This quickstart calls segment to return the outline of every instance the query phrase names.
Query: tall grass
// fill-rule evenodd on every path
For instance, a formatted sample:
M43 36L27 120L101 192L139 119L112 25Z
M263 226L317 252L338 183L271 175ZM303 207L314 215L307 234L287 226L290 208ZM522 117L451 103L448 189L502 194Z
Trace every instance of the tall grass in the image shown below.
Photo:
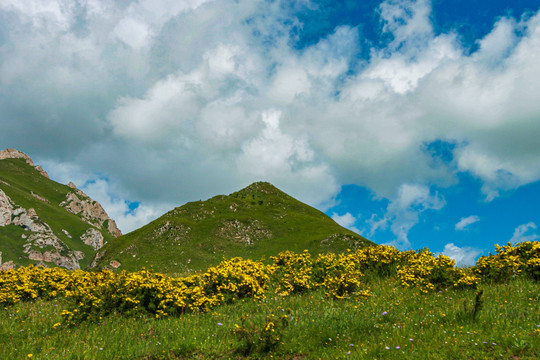
M531 280L518 278L502 284L481 284L483 307L473 316L477 291L451 289L425 294L416 289L403 287L394 276L384 279L373 277L368 280L373 296L363 300L335 300L326 296L322 290L284 297L273 296L261 301L245 299L217 307L210 312L196 312L163 319L156 319L148 316L128 317L116 314L68 328L54 328L54 324L62 320L60 312L65 306L65 299L59 298L48 301L23 302L0 310L0 359L21 359L25 358L48 359L232 359L236 358L331 359L349 358L358 359L540 359L540 284ZM273 331L265 332L270 319L285 318L286 326L276 326ZM280 341L272 343L264 337L273 333Z

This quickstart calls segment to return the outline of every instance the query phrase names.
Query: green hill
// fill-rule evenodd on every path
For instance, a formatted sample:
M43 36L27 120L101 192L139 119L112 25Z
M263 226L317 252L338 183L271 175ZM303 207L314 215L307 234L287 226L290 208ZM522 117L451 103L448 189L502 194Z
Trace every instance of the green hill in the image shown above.
M87 267L97 251L102 245L120 234L113 220L109 219L102 207L73 185L63 185L49 179L45 171L34 165L31 159L25 154L13 149L0 151L0 265L5 269L21 265L40 264L51 266L61 266L71 269Z
M362 247L372 243L359 235L340 226L325 214L293 198L268 183L258 182L228 196L220 195L207 200L188 203L169 212L146 226L111 241L101 249L91 267L98 269L105 267L119 267L128 271L152 266L155 270L168 273L180 273L204 269L208 266L217 264L225 257L233 257L238 256L255 259L271 256L285 250L299 252L307 249L314 254L327 251L339 252Z

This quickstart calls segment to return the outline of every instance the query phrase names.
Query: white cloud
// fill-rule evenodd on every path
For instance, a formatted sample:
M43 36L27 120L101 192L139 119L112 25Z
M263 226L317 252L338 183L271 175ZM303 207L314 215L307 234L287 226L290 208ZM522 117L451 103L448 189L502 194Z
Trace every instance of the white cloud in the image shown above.
M128 200L119 198L115 195L111 194L107 180L103 179L97 179L95 180L87 181L81 188L87 195L101 204L108 214L110 218L114 219L119 229L125 234L137 229L143 224L147 224L162 215L167 211L171 210L172 206L168 204L159 206L150 206L143 204L139 204L133 209L130 208L130 203Z
M66 0L22 1L11 0L0 3L0 13L7 26L1 27L0 64L0 141L55 162L77 163L79 168L104 175L115 183L114 191L124 191L119 199L139 199L145 206L158 207L167 200L175 204L236 190L254 180L268 180L303 201L324 208L330 205L342 184L359 184L392 201L385 216L370 220L372 233L389 227L403 247L408 244L408 231L420 220L422 211L441 208L445 201L428 191L431 186L450 186L463 171L482 181L482 190L488 202L504 192L540 179L540 127L537 120L540 113L540 12L519 20L505 17L498 20L489 34L478 40L479 50L470 54L454 32L434 33L430 1L387 0L378 8L385 34L392 39L386 47L370 49L368 59L357 59L362 47L370 46L355 27L341 25L315 43L298 50L294 45L297 32L303 30L300 22L283 3L254 0L192 1L153 0L112 2L104 0L70 1ZM425 144L438 139L454 143L453 162L434 164L432 156L424 151ZM305 11L311 8L302 1L295 5Z
M515 229L512 237L509 241L514 244L523 242L528 241L534 241L540 238L540 236L534 231L538 228L534 222L528 222L530 223L520 225Z
M405 249L410 248L410 242L408 236L410 229L420 221L420 215L427 210L439 210L444 207L446 203L443 197L437 193L432 194L427 186L415 184L403 184L399 189L396 195L388 206L385 215L380 219L374 216L367 222L370 229L369 235L373 236L377 231L386 229L389 226L396 239L388 243L388 245L393 245L401 249Z
M471 247L466 246L461 248L457 246L452 243L445 244L442 254L451 258L455 260L457 266L474 266L476 262L476 259L481 252L481 250Z
M125 18L118 23L112 33L120 40L126 44L137 50L147 46L149 42L149 30L146 24L136 19L130 18Z
M463 231L467 229L470 225L479 221L481 221L479 217L475 215L474 215L469 216L464 218L461 218L459 222L455 224L455 230L458 231Z
M45 161L40 164L46 168L51 178L58 182L65 184L72 182L80 189L84 191L89 197L100 203L110 217L115 220L119 229L125 234L138 228L142 225L146 224L160 216L173 207L173 204L154 204L150 205L142 204L137 204L134 208L130 208L130 200L120 197L122 191L116 187L108 180L102 177L98 174L92 174L86 171L82 170L79 166L67 163L57 163L53 161Z
M330 206L331 199L339 192L336 182L327 165L314 162L314 152L305 138L296 139L282 131L280 125L281 111L271 110L262 113L263 128L258 136L246 142L242 147L242 152L236 163L236 170L242 174L246 174L248 178L259 179L266 179L274 183L278 186L282 184L294 194L309 204L317 204L322 207Z
M348 212L342 215L338 215L340 214L334 212L331 217L333 220L341 226L351 230L359 234L360 234L360 230L355 226L357 220L358 219Z

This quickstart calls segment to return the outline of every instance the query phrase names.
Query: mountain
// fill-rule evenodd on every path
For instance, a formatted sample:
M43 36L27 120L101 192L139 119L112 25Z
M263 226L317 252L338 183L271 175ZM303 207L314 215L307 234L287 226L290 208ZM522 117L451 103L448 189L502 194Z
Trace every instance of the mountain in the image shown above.
M29 156L15 149L0 150L0 268L4 270L22 265L38 264L76 269L87 267L96 253L103 245L121 234L114 221L110 219L100 204L90 198L72 183L67 186L50 180L47 174L39 165L35 165Z
M176 208L146 226L111 241L100 250L90 268L100 269L108 267L134 270L152 266L155 270L170 273L182 273L195 270L201 270L212 264L216 264L224 258L238 256L255 259L271 256L285 250L299 252L307 249L312 253L317 253L330 251L341 252L362 247L372 243L359 235L340 226L325 214L295 199L268 183L258 182L228 196L220 195L205 201L192 202Z

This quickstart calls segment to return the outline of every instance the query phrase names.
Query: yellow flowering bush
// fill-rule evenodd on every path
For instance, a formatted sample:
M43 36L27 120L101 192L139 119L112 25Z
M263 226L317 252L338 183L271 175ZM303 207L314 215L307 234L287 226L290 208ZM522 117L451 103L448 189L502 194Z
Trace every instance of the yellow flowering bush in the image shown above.
M434 254L424 249L408 256L407 262L403 265L399 265L397 275L403 286L417 286L421 291L426 292L450 287L467 288L475 288L478 283L478 279L474 276L465 272L461 269L455 267L455 261L446 256L441 254L435 257Z
M313 288L314 286L311 279L312 271L312 261L311 256L307 250L304 250L304 252L299 254L289 251L280 252L277 256L271 258L276 269L275 278L278 284L276 291L279 295L284 296L305 291Z
M338 299L342 299L346 297L366 297L370 295L369 289L362 289L361 279L364 275L359 268L358 258L354 254L341 254L337 255L333 253L320 254L313 263L313 280L316 286L324 287L326 291L326 295Z
M214 293L219 295L223 301L229 302L233 300L248 297L252 297L256 299L264 299L267 288L270 281L270 276L275 272L275 267L266 265L258 261L247 260L237 257L229 260L225 260L215 267L210 267L203 276L205 288L207 293Z
M517 245L496 246L496 254L481 257L474 268L455 268L455 261L444 255L436 256L427 250L401 252L390 246L374 246L343 254L320 254L314 259L307 250L299 254L287 250L271 258L272 264L238 258L227 259L201 274L176 278L144 269L136 272L113 272L106 270L100 272L70 271L59 268L49 268L29 266L7 271L0 271L0 306L9 306L21 301L31 301L38 298L49 299L56 297L66 297L68 306L63 312L64 324L72 324L89 319L94 319L115 312L127 315L148 314L157 318L180 314L189 311L207 311L221 304L247 298L264 300L269 288L276 289L276 293L282 296L321 288L328 297L338 299L367 297L371 294L362 281L366 274L370 276L397 276L403 286L416 287L425 292L447 288L476 288L481 280L505 281L518 276L528 276L536 280L540 279L540 241L521 243ZM275 322L269 320L262 329L270 334L275 327ZM58 322L54 327L62 326Z
M12 305L20 301L30 300L38 298L52 298L58 295L64 295L66 290L70 288L75 283L71 276L71 272L65 269L59 268L53 268L35 267L31 265L26 267L22 267L16 270L10 270L6 272L0 272L0 304L8 305Z
M540 241L527 241L514 245L509 242L506 246L495 245L496 251L495 255L491 254L487 256L481 256L476 263L476 271L483 279L494 281L506 281L519 276L526 276L536 280L540 280Z
M382 277L394 275L397 273L397 265L401 264L409 258L415 251L409 251L401 252L392 246L382 245L377 246L370 246L357 250L352 254L361 270L377 276L382 276Z

